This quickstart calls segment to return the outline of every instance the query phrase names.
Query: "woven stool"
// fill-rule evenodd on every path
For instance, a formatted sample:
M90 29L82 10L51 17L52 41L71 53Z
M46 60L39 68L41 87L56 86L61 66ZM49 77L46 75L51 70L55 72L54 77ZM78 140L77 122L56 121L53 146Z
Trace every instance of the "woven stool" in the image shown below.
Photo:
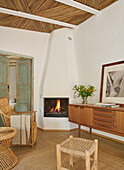
M61 161L61 152L62 152L66 153L70 155L69 164L69 166L73 167L73 156L77 157L81 157L81 158L85 159L86 166L86 170L91 170L89 169L94 170L92 169L97 170L98 168L98 158L97 160L98 154L98 140L96 139L93 141L80 138L73 138L73 136L69 136L71 137L69 138L60 144L57 144L57 170L70 170L68 169L67 169L63 167L62 168ZM90 161L93 161L92 167L90 167ZM94 154L94 158L89 157L93 154Z
M12 140L12 139L16 134L16 129L8 127L0 127L0 170L8 170L12 168L16 165L17 161L17 158L11 150L10 148L10 144Z

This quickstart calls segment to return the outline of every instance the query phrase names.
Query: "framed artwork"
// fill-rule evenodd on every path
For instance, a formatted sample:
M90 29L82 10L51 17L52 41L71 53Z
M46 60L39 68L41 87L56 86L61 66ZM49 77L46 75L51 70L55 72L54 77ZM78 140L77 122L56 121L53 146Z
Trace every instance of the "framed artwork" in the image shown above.
M103 65L102 64L102 68L101 85L100 98L100 102L109 103L113 103L124 104L124 60L122 61L120 61Z

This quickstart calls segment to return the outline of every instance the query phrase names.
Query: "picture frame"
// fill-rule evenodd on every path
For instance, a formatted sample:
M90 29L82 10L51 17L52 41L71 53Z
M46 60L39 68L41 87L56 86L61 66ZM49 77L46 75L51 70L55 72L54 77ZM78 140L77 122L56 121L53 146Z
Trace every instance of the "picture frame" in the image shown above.
M101 81L100 98L100 102L105 103L114 103L119 104L123 106L124 104L124 60L122 61L120 61L107 64L102 65L102 70Z

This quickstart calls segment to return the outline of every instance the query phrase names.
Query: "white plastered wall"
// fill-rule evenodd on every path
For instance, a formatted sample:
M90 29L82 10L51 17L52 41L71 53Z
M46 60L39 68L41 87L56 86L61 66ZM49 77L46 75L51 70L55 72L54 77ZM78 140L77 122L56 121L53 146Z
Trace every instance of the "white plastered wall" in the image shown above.
M90 98L89 97L89 102L94 103L99 102L100 93L101 73L102 65L105 64L114 62L124 60L124 2L123 0L119 0L119 1L110 6L102 11L99 15L93 17L88 20L80 25L74 32L74 38L76 50L76 54L78 69L79 82L81 83L88 84L86 83L91 84L95 86L97 90L94 97ZM97 131L93 131L95 132L124 141L124 138L109 134Z

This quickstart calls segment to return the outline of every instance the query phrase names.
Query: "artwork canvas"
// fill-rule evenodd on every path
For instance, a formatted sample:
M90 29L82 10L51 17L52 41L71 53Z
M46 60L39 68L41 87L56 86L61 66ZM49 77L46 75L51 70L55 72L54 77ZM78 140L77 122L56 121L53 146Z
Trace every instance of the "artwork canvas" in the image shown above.
M108 72L107 78L106 93L106 97L124 97L124 70L120 71L116 71Z
M104 102L108 103L112 102L113 103L117 103L124 104L124 61L120 61L118 62L107 64L102 66L102 74L101 85L100 102Z

